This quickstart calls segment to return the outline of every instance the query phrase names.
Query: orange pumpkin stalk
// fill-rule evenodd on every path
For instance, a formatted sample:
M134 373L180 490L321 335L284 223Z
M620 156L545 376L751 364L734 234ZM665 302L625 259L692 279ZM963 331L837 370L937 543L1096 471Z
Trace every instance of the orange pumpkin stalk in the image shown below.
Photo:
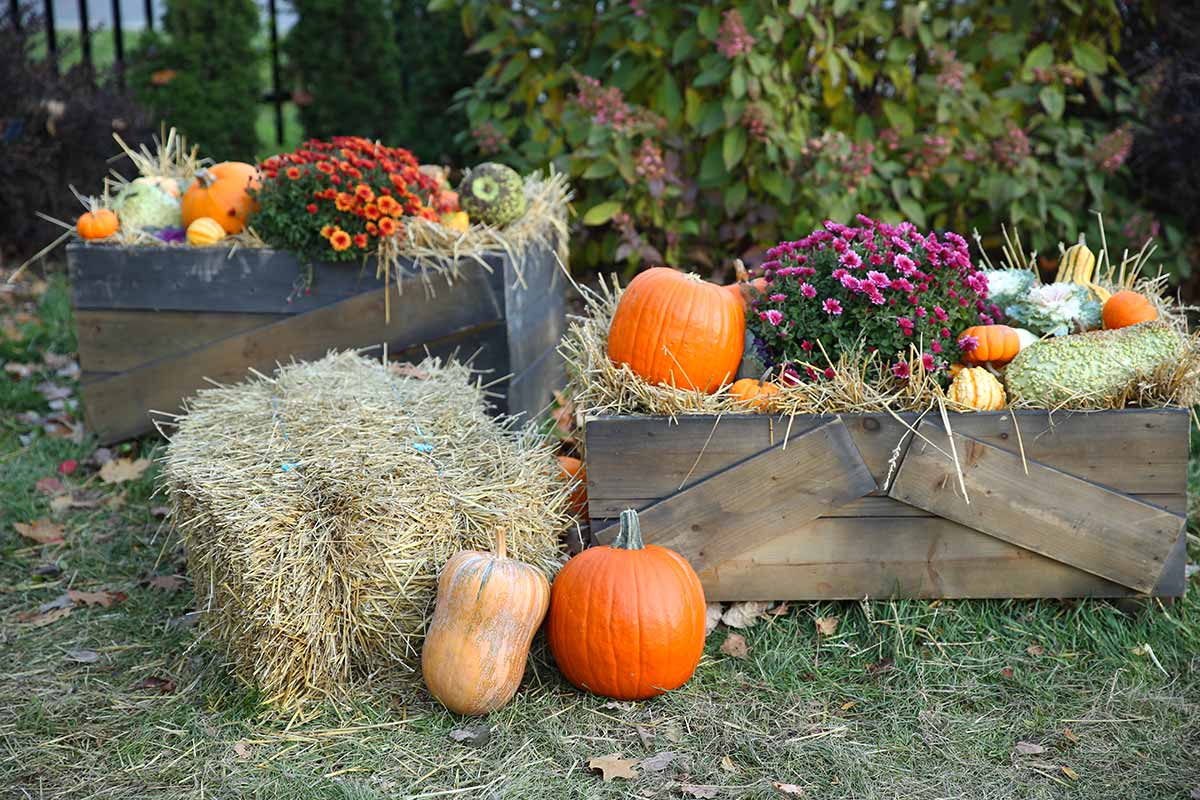
M615 364L626 364L639 376L651 383L712 393L732 379L741 361L745 331L745 312L738 293L666 267L655 267L638 274L624 291L615 311L608 337L608 356Z
M768 287L766 277L760 277L753 280L749 280L749 274L741 259L736 259L734 263L735 277L735 283L727 285L723 288L735 296L744 307L748 306L751 301L765 294Z
M958 337L971 336L978 340L978 346L972 351L963 353L963 362L967 365L980 365L989 362L996 366L1004 365L1016 357L1021 347L1020 338L1015 329L1005 325L981 325L968 328Z
M198 218L209 217L220 223L228 234L239 234L244 229L248 216L258 207L250 191L260 188L260 175L253 165L241 162L224 162L198 171L194 181L184 194L181 205L183 223L185 228Z
M1136 292L1128 290L1123 290L1112 295L1104 304L1102 308L1102 320L1104 329L1115 329L1158 319L1158 311L1148 298Z
M620 700L643 700L684 685L691 677L703 652L705 632L705 597L698 577L686 560L673 550L643 543L638 515L633 509L621 512L619 533L612 545L589 548L571 559L559 573L553 584L547 627L549 645L560 670L569 681L585 691Z
M429 691L452 712L467 715L485 714L506 705L513 698L523 674L532 639L546 614L550 592L549 583L539 570L520 561L507 558L505 530L498 530L496 552L462 551L451 557L440 574L435 611L422 649L422 673Z

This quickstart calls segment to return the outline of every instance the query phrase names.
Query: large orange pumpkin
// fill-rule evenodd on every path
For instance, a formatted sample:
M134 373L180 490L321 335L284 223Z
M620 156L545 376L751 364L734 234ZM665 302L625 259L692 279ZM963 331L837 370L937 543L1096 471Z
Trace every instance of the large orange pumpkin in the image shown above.
M1016 330L1006 325L982 325L968 328L958 337L971 336L979 341L978 347L970 352L964 352L962 358L966 365L980 365L989 362L995 366L1007 364L1017 355L1021 347L1021 342Z
M557 458L563 478L569 482L575 482L570 496L569 507L572 513L581 516L586 516L588 511L587 484L587 476L586 467L580 459L565 455L559 455Z
M679 687L690 679L701 657L705 634L705 598L698 576L682 556L667 548L644 544L636 511L622 511L620 533L612 545L589 548L571 559L562 569L553 583L547 627L548 641L560 670L571 683L586 691L621 700L642 700Z
M1102 308L1102 320L1104 329L1115 329L1158 319L1158 313L1156 307L1144 295L1128 290L1123 290L1112 295L1104 304Z
M748 306L750 302L766 293L768 286L766 278L762 276L750 281L748 271L740 258L734 261L735 277L735 283L724 286L725 290L733 294L744 307Z
M614 363L627 365L637 374L649 382L712 393L733 378L741 361L745 331L745 311L739 295L692 275L657 266L640 273L629 284L618 303L609 331L608 356Z
M190 226L193 221L202 217L209 217L218 221L228 234L237 234L243 230L248 216L256 209L257 205L250 192L260 187L259 173L253 165L241 162L224 162L198 171L193 182L184 194L181 206L184 228Z
M546 578L534 567L506 556L505 531L497 531L496 552L462 551L451 557L440 574L434 614L422 650L422 673L429 691L452 712L468 715L489 713L510 702L517 689L525 668L531 641L546 613L550 590Z

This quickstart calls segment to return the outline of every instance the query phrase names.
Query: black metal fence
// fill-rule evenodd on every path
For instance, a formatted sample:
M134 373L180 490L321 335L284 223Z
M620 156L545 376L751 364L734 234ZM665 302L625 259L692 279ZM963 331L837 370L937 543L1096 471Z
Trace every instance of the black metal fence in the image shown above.
M81 62L94 73L93 37L107 35L112 37L116 80L123 86L126 59L124 35L124 6L140 6L145 28L153 32L157 13L154 0L130 0L124 4L119 0L98 4L110 18L109 31L93 26L89 0L76 0ZM283 145L285 136L283 105L289 98L282 88L281 66L279 40L279 10L277 0L267 0L265 10L268 24L271 85L261 100L273 106L276 141ZM44 19L47 51L52 63L56 62L60 50L56 10L54 0L45 0L41 5L41 13ZM11 17L15 25L21 25L23 0L9 0Z

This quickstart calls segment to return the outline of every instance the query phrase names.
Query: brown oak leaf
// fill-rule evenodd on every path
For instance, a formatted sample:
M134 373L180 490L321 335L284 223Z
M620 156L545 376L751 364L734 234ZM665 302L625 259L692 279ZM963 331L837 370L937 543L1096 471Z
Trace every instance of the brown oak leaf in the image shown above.
M107 608L116 603L120 603L127 599L127 595L121 592L113 592L102 590L93 592L74 590L68 590L67 595L76 605L95 606Z
M40 478L35 484L36 490L45 494L56 495L60 493L64 490L64 486L59 478L55 476Z
M666 769L676 757L676 753L672 751L661 751L645 758L637 764L643 769L650 772L657 772Z
M150 459L142 458L135 460L124 458L109 460L101 468L99 474L102 481L109 484L122 483L140 478L151 465Z
M600 772L604 782L609 782L615 779L631 780L637 778L637 771L638 759L621 759L619 752L601 757L595 757L588 760L587 765L589 769Z
M1018 741L1015 745L1016 752L1023 755L1038 755L1046 752L1046 748L1040 744L1024 741Z
M65 530L63 526L55 523L46 518L40 518L29 523L13 522L13 527L19 534L40 544L48 544L62 542L64 538Z
M176 575L155 575L147 580L148 586L169 592L173 592L179 590L183 584L183 578Z
M1045 650L1042 645L1035 643L1026 648L1027 654L1032 657L1039 657L1045 654Z
M776 782L772 782L772 787L782 794L792 796L805 796L805 790L801 787L795 784Z
M740 633L730 632L720 647L721 652L734 658L743 659L748 657L748 646L744 637Z
M719 788L715 786L697 785L684 783L680 785L680 790L683 795L701 800L706 800L718 797Z
M176 687L172 680L163 678L156 676L148 676L132 686L135 689L144 689L155 690L162 694L169 694L174 692Z
M831 616L829 617L816 617L814 622L819 635L824 636L831 636L835 634L840 620L836 617Z

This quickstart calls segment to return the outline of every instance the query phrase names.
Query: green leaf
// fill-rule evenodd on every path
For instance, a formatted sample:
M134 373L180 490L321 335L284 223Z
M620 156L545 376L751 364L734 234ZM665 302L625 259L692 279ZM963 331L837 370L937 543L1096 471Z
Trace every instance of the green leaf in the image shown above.
M724 193L724 203L726 212L730 214L736 213L742 206L745 202L748 193L747 184L743 181L739 181L727 187Z
M1088 74L1101 74L1107 71L1107 60L1104 53L1096 46L1087 42L1072 43L1073 62Z
M722 157L722 149L715 138L709 142L702 161L699 178L700 185L713 186L719 184L726 175Z
M729 71L729 64L725 60L707 69L700 73L693 82L693 86L699 88L716 84L721 82L725 78Z
M468 54L478 53L490 50L498 46L504 41L508 34L508 30L503 29L494 31L478 38L467 51Z
M743 66L739 63L733 69L730 80L730 86L732 94L736 98L740 98L744 96L746 92L746 76Z
M672 123L677 121L683 109L683 100L672 74L668 71L664 73L663 79L659 86L656 98L656 108Z
M688 28L676 39L672 53L672 64L679 64L690 56L695 49L696 44L698 40L698 34L695 28Z
M610 161L604 159L599 161L593 161L584 172L582 176L585 179L596 179L608 177L616 173L616 166Z
M905 197L898 200L898 205L905 216L918 227L924 228L926 224L926 219L924 210L919 202L910 197Z
M784 203L790 202L792 198L792 183L781 171L771 170L762 174L758 182L764 190Z
M621 209L621 204L616 201L607 201L598 204L589 209L583 217L583 224L591 226L595 226L604 224L610 221L614 215L618 213Z
M732 170L738 163L745 153L747 145L747 136L744 128L738 126L726 130L722 143L722 158L726 170Z
M1030 51L1027 55L1024 62L1024 70L1031 71L1038 68L1043 69L1050 66L1053 62L1054 58L1054 51L1051 43L1042 43Z
M841 17L856 6L857 0L834 0L832 12L835 17Z
M711 5L706 5L698 15L697 26L701 34L710 40L716 37L719 27L719 12L717 8Z
M701 137L706 137L723 127L725 120L725 115L721 103L713 101L706 104L703 109L703 114L698 125L696 127L696 133Z
M1065 100L1062 90L1056 86L1046 86L1039 91L1038 96L1041 104L1052 118L1056 120L1061 119L1065 106Z
M1025 33L1015 33L998 34L991 36L988 40L988 50L995 60L1002 63L1014 62L1023 49L1025 40Z
M897 103L890 101L884 101L883 107L884 113L892 127L896 128L903 136L908 136L912 135L914 128L914 123L912 118L907 109Z

